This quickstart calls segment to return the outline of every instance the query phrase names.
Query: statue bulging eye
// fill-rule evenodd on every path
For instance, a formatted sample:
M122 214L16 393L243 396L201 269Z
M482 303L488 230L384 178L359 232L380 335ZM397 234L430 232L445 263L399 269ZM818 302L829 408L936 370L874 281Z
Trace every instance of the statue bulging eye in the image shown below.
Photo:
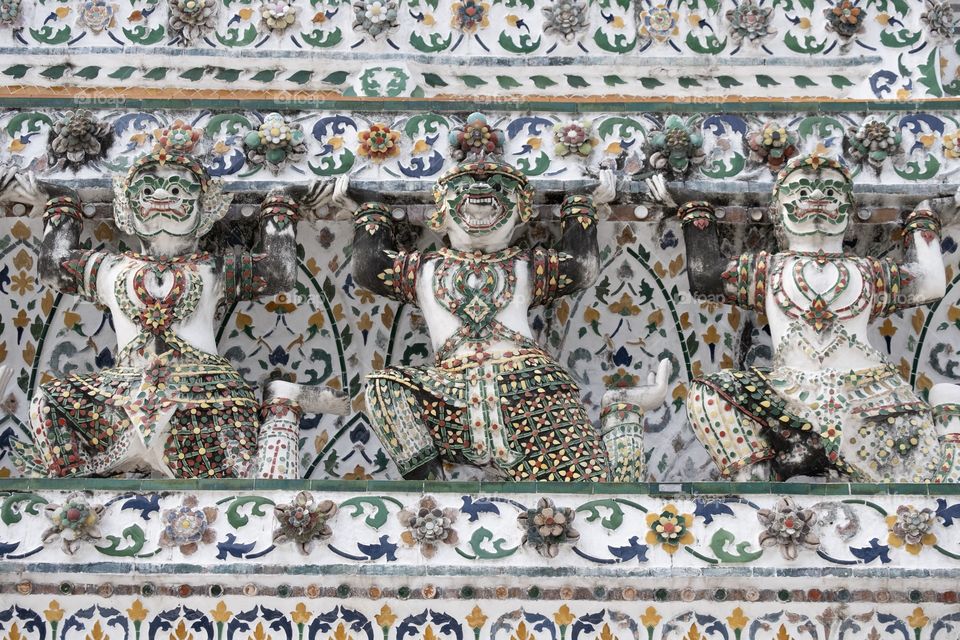
M170 193L175 196L177 196L181 195L181 191L180 187L175 186L170 189Z
M806 188L801 188L798 193L802 197L806 197L810 195L810 191Z
M154 191L152 187L146 187L141 191L144 195L148 196L152 195Z
M836 193L834 189L833 188L830 188L826 189L825 194L829 197L833 197Z

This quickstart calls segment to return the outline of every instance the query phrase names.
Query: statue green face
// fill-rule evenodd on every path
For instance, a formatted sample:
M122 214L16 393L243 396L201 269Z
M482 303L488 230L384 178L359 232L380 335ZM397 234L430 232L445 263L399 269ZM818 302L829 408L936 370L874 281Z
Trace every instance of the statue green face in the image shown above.
M798 236L842 236L848 227L853 209L852 186L839 171L829 168L823 168L818 171L812 169L798 170L790 174L780 185L778 199L783 230L789 235Z
M200 201L202 190L200 181L190 170L176 166L149 166L135 174L127 185L125 192L131 210L133 227L139 237L154 237L162 234L178 237L188 236L196 233L201 221L201 210Z
M519 206L522 196L523 188L519 181L507 175L497 173L487 174L472 173L456 176L446 182L439 210L449 216L450 225L454 225L464 234L474 237L483 237L512 232L520 216Z

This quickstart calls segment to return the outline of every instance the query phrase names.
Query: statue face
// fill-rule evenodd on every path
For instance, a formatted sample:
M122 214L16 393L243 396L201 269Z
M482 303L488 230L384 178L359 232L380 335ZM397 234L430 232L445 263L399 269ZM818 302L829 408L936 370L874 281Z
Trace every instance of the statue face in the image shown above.
M840 172L833 169L825 168L819 171L811 169L795 171L788 176L780 186L778 201L783 228L788 236L842 236L848 227L853 207L851 187Z
M454 177L446 183L440 206L442 217L448 220L446 227L452 239L457 235L466 239L489 240L502 237L508 240L520 217L519 206L523 190L521 184L512 177L496 173L483 175L477 174L465 174Z
M135 233L141 237L153 237L161 235L180 237L196 234L201 221L201 200L202 190L200 181L190 170L175 166L151 166L135 174L126 187L126 196L131 212L131 220Z

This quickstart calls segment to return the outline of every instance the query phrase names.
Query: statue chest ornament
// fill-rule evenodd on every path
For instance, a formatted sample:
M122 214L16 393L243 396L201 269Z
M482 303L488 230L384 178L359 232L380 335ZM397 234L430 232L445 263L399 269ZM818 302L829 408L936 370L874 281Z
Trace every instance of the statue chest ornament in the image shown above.
M775 261L771 276L773 295L779 309L792 320L800 320L820 334L833 327L834 323L846 321L859 316L866 311L872 299L871 278L862 261L845 257L841 254L829 254L821 251L816 253L802 252L788 252L785 259ZM860 278L851 278L851 265L855 266ZM794 262L787 267L791 256ZM859 290L852 294L858 286Z
M124 254L129 263L122 268L114 286L114 291L120 311L141 329L136 339L123 348L121 356L128 356L136 352L142 353L151 337L159 339L177 354L193 349L175 335L173 327L191 317L196 311L203 292L203 282L197 268L198 263L210 260L209 254L194 254L167 259L161 259L129 253Z
M462 345L473 347L475 358L482 359L487 348L499 340L516 343L523 348L539 351L537 345L529 338L506 326L498 317L514 302L517 283L516 267L523 249L512 247L494 253L464 252L443 248L436 253L438 257L431 284L432 292L438 304L457 319L460 326L437 350L438 361L448 358Z

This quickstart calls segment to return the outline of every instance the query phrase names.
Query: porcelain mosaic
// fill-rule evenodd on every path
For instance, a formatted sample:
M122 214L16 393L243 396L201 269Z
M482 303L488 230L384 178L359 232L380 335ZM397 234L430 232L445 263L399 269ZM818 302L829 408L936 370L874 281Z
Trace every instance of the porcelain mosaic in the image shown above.
M490 114L490 124L505 131L504 148L507 159L533 180L578 181L595 179L598 165L616 166L623 177L620 193L643 190L641 177L669 169L672 179L686 178L698 182L703 190L729 191L731 180L740 188L768 195L774 174L785 159L805 152L841 158L852 165L858 190L909 193L913 185L930 185L924 193L950 195L960 161L960 122L953 111L783 114L730 111L681 116L670 112L599 112L574 116L557 110L534 113L514 112ZM322 111L294 102L286 106L308 110L275 114L252 110L216 111L141 110L117 104L115 108L95 108L80 111L46 108L0 110L0 161L31 169L47 179L81 181L82 187L106 186L112 173L125 171L136 158L150 149L152 131L180 119L206 132L201 152L210 175L230 181L234 190L261 190L265 180L292 181L349 174L354 181L366 181L380 189L429 192L434 180L457 161L449 136L466 121L462 114L435 113ZM99 131L100 140L90 134L85 152L79 146L72 161L59 150L58 133L68 118L86 118ZM663 144L670 131L682 131L698 144L682 166L667 165ZM866 130L882 129L891 141L871 151L861 142ZM378 154L370 149L370 135L385 135L393 142L390 153ZM284 131L284 145L268 141L265 136L270 130Z
M728 0L598 0L594 2L517 0L442 2L435 0L373 1L305 0L277 3L242 0L220 3L209 0L184 1L134 0L127 4L84 0L39 0L34 3L5 2L0 33L0 72L18 84L44 86L219 88L234 90L311 89L342 96L405 97L444 95L528 95L584 98L590 95L681 96L681 100L730 95L775 98L798 96L885 99L941 98L960 94L956 72L960 58L950 40L956 21L946 1L871 0L866 2L795 0L740 1ZM451 70L466 58L478 63Z

